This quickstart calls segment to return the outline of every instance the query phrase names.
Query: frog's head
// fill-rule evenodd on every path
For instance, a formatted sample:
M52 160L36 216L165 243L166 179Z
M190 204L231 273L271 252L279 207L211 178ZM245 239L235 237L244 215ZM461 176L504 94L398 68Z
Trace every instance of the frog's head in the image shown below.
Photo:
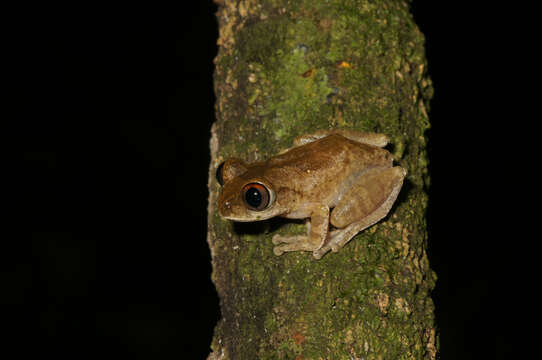
M218 200L218 209L221 216L230 220L242 222L250 222L268 219L286 212L276 201L277 197L272 184L263 174L264 167L257 164L249 165L238 159L231 159L224 162L217 171L217 177L223 188Z

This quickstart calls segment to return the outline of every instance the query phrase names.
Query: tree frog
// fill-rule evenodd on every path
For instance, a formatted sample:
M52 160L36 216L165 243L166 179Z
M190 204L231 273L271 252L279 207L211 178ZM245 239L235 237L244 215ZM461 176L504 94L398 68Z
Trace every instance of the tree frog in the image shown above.
M218 211L223 218L241 222L259 221L278 216L293 219L308 219L307 235L286 236L276 235L272 238L275 256L290 251L311 251L315 259L319 259L329 251L337 252L359 232L374 224L386 216L400 191L406 172L401 166L393 166L392 154L383 148L388 142L387 136L383 134L336 129L319 131L297 137L294 141L294 146L265 161L248 164L237 158L227 159L216 172L223 188L218 200Z

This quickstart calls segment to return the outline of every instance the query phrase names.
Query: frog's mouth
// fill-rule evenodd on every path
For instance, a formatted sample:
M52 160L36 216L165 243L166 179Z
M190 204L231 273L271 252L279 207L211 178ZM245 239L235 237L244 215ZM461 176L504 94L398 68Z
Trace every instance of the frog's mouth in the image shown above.
M219 208L219 212L222 217L229 220L239 222L250 222L266 220L279 215L282 213L280 208L273 202L269 207L264 210L259 211L257 210L252 210L246 207L232 204L228 201L224 201Z
M224 211L224 209L220 209L219 212L222 217L229 220L239 222L250 222L266 220L279 215L280 212L271 207L264 211L257 211L245 209L245 213L241 216L232 214L227 212L229 211Z
M250 222L266 220L272 217L256 216L253 218L240 218L232 216L223 216L224 218L232 221L241 222Z

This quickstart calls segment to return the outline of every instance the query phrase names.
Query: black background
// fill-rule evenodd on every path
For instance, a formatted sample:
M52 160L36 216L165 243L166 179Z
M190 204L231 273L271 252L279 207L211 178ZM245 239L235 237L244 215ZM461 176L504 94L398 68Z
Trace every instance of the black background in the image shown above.
M3 326L11 333L5 342L21 353L93 359L106 356L204 359L208 353L213 327L219 317L218 300L210 278L210 256L206 241L207 174L209 161L208 138L214 115L212 76L217 37L216 8L210 1L192 1L173 7L130 5L115 7L95 4L13 10L17 18L8 35L13 47L6 56L13 62L8 69L14 80L8 104L14 109L14 127L4 132L13 142L8 160L16 166L5 177L12 181L9 192L16 200L5 218L12 233L2 239ZM526 185L517 173L523 158L513 149L521 141L508 124L518 115L508 93L522 90L510 85L518 63L508 61L516 43L509 24L498 20L501 15L460 1L446 7L440 2L415 0L412 6L415 19L426 36L429 71L436 91L431 106L430 154L432 181L429 221L429 259L439 278L434 294L441 346L441 359L509 358L517 349L514 340L521 327L517 319L530 315L516 294L526 289L517 277L523 262L517 250L522 238L510 229L521 209L512 208L512 189Z

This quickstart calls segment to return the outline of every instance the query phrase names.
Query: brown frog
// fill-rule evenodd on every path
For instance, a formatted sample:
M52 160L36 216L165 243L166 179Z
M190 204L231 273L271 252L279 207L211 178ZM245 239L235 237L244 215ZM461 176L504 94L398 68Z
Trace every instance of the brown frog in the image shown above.
M221 216L232 221L249 222L263 220L278 216L294 219L309 218L307 235L286 236L275 235L272 240L275 245L274 254L280 255L287 251L312 251L314 258L319 259L330 250L336 252L359 232L374 224L387 215L401 188L406 172L402 167L394 166L392 155L383 148L388 142L388 138L382 134L344 130L328 130L300 136L294 140L294 146L265 161L249 164L237 159L226 160L218 171L219 178L222 178L223 189L218 201L218 209ZM335 229L330 231L330 223Z

